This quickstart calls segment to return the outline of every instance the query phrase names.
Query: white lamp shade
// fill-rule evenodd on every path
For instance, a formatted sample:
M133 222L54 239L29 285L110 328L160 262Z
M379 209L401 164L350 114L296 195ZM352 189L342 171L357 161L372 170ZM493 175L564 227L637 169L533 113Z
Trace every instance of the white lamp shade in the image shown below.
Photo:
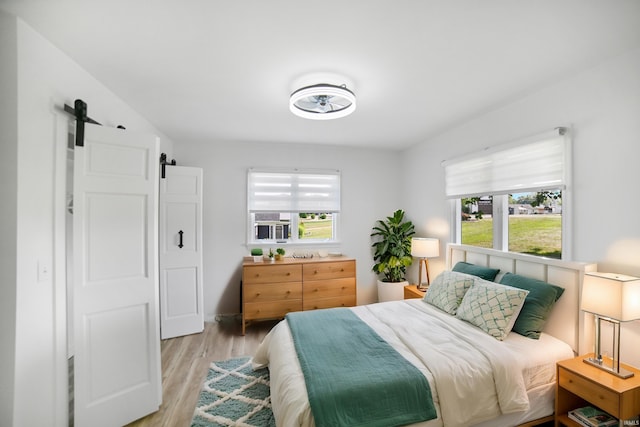
M620 321L630 321L640 319L640 278L612 273L585 273L583 284L581 304L581 310Z
M411 255L418 258L422 258L439 257L439 240L435 238L418 238L412 238L411 243Z

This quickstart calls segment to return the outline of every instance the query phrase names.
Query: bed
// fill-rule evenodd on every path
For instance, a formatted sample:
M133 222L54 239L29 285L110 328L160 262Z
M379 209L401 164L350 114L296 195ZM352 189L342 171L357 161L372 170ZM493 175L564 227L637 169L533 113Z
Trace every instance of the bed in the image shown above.
M304 313L294 315L276 325L260 345L253 358L254 368L268 366L270 370L272 407L278 427L299 426L336 425L320 412L316 389L307 375L315 371L317 377L331 378L312 369L322 361L308 361L310 356L300 351L302 347L325 358L335 350L349 352L338 356L348 358L346 374L368 364L360 359L360 354L394 353L427 385L433 410L426 418L406 418L402 421L363 421L361 425L407 425L425 427L473 426L488 427L532 425L550 420L553 413L556 362L586 351L590 343L583 342L585 318L578 308L582 280L585 272L595 271L596 265L555 260L449 243L446 253L446 270L434 280L425 299L395 301L338 309L320 310L313 319ZM537 331L535 339L510 331L514 324L526 317L523 303L529 304L536 290L527 287L530 280L543 282L557 290L556 300L541 331ZM502 312L511 314L495 324L475 323L479 313L472 314L486 295L497 291L503 300ZM382 338L380 345L393 347L396 352L361 347L347 334L367 335L351 331L373 331L373 335ZM323 353L332 343L323 340L335 340L334 335L345 335L348 344L338 344L328 353ZM373 398L382 393L368 389L372 407L365 411L373 413L386 399L378 402ZM347 402L345 406L360 406L355 394L350 391L347 398L334 398ZM317 332L301 329L302 320L318 323ZM422 396L418 403L410 404L425 413L426 400ZM492 270L498 273L491 282L481 272ZM376 367L374 375L351 373L356 378L382 375ZM301 344L301 337L314 334L310 344ZM342 322L349 327L332 326L331 321ZM355 421L340 421L344 425L356 425ZM331 380L328 387L333 390L336 381ZM501 281L510 285L494 284ZM383 390L390 386L378 386Z

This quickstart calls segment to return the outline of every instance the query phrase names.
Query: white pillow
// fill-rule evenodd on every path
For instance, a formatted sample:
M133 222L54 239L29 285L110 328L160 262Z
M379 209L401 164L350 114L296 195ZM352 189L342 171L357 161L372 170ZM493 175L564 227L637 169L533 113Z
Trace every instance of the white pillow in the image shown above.
M492 336L501 341L506 337L513 327L529 291L486 281L477 277L473 284L466 293L457 311L456 316L480 328Z
M474 276L463 273L448 271L444 271L436 277L429 287L424 297L424 301L454 316L465 294L474 282Z

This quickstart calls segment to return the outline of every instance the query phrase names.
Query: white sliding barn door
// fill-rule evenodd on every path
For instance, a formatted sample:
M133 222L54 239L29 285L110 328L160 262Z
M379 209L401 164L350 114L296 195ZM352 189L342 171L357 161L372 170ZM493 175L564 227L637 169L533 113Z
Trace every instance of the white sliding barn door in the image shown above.
M160 273L161 335L162 339L202 332L204 327L202 270L202 182L203 172L201 168L177 166L166 166L164 179L160 179Z
M155 136L86 124L84 147L75 147L74 168L74 308L75 370L74 393L76 427L121 426L157 410L162 399L158 305L158 196L159 142Z

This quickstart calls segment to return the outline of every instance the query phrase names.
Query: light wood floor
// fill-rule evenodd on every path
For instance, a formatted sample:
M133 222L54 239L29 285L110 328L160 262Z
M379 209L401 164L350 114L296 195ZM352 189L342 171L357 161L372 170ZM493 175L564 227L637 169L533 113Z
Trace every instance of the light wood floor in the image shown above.
M163 402L158 411L146 417L129 424L130 427L189 427L191 422L201 387L211 362L229 359L229 358L252 355L267 332L274 326L275 322L259 322L247 327L245 336L241 336L241 326L239 321L226 320L214 323L206 323L204 332L197 334L165 340L161 342Z

